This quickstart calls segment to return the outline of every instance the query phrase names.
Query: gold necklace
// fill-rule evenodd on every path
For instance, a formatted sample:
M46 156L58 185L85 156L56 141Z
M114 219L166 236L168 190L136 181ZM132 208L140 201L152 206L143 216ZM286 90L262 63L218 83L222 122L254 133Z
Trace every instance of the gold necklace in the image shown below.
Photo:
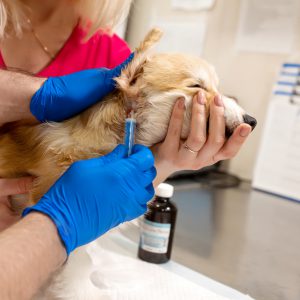
M29 25L32 33L34 37L45 53L52 59L54 59L55 55L52 53L50 51L46 45L44 45L44 44L36 33L32 24L31 20L28 18L27 17L27 22Z

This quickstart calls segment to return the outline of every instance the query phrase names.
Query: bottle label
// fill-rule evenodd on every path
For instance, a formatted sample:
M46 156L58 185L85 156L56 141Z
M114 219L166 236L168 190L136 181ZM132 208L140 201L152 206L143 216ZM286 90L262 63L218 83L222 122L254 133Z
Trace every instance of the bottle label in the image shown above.
M145 219L141 221L141 230L140 247L144 250L154 253L167 253L168 246L171 227L171 224L164 224L148 221L150 220Z

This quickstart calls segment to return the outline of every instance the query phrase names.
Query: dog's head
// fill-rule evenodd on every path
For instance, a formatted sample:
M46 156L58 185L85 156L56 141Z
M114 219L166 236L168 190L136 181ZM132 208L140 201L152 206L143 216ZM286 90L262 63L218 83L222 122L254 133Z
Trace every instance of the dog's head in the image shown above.
M126 101L134 101L136 105L137 131L137 142L142 143L149 146L163 140L166 134L169 121L174 104L179 97L185 98L186 110L184 124L181 135L182 139L187 137L189 130L191 114L192 98L198 91L203 91L207 100L206 109L209 116L209 106L218 92L218 79L215 71L213 67L205 61L197 57L180 54L159 54L149 55L149 49L153 44L159 40L162 34L159 29L153 29L147 36L136 51L134 59L116 80L121 91ZM227 135L231 135L235 128L242 123L247 123L254 128L256 124L256 120L247 114L237 103L234 99L222 95L225 112L226 131Z

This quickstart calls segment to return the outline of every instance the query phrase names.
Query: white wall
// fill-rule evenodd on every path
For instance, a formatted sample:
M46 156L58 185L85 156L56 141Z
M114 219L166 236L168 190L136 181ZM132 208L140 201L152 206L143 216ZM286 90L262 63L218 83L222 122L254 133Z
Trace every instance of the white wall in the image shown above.
M286 55L281 55L254 53L237 53L234 48L235 38L238 23L240 0L216 0L216 5L209 13L207 32L202 56L215 66L220 79L220 90L225 94L237 97L241 105L247 112L256 117L258 121L258 125L246 144L237 156L228 163L228 170L246 179L252 179L253 169L261 135L266 111L272 88L273 81L276 77L280 64L290 57ZM196 20L201 12L192 13L188 12L175 11L171 9L171 0L136 0L132 12L129 24L127 40L132 47L136 46L151 26L151 20L157 18L173 19L179 21L187 18ZM300 53L300 30L297 42L297 47Z
M128 19L123 20L115 29L114 27L114 32L120 37L124 39L125 39L126 31L127 27Z

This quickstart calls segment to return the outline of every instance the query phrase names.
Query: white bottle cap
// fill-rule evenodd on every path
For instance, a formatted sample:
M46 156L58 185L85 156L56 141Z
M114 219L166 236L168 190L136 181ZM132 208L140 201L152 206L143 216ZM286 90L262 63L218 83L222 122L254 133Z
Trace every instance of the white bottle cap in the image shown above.
M169 198L173 196L174 191L174 187L171 185L166 183L162 183L158 185L158 186L155 190L155 195L160 197Z

